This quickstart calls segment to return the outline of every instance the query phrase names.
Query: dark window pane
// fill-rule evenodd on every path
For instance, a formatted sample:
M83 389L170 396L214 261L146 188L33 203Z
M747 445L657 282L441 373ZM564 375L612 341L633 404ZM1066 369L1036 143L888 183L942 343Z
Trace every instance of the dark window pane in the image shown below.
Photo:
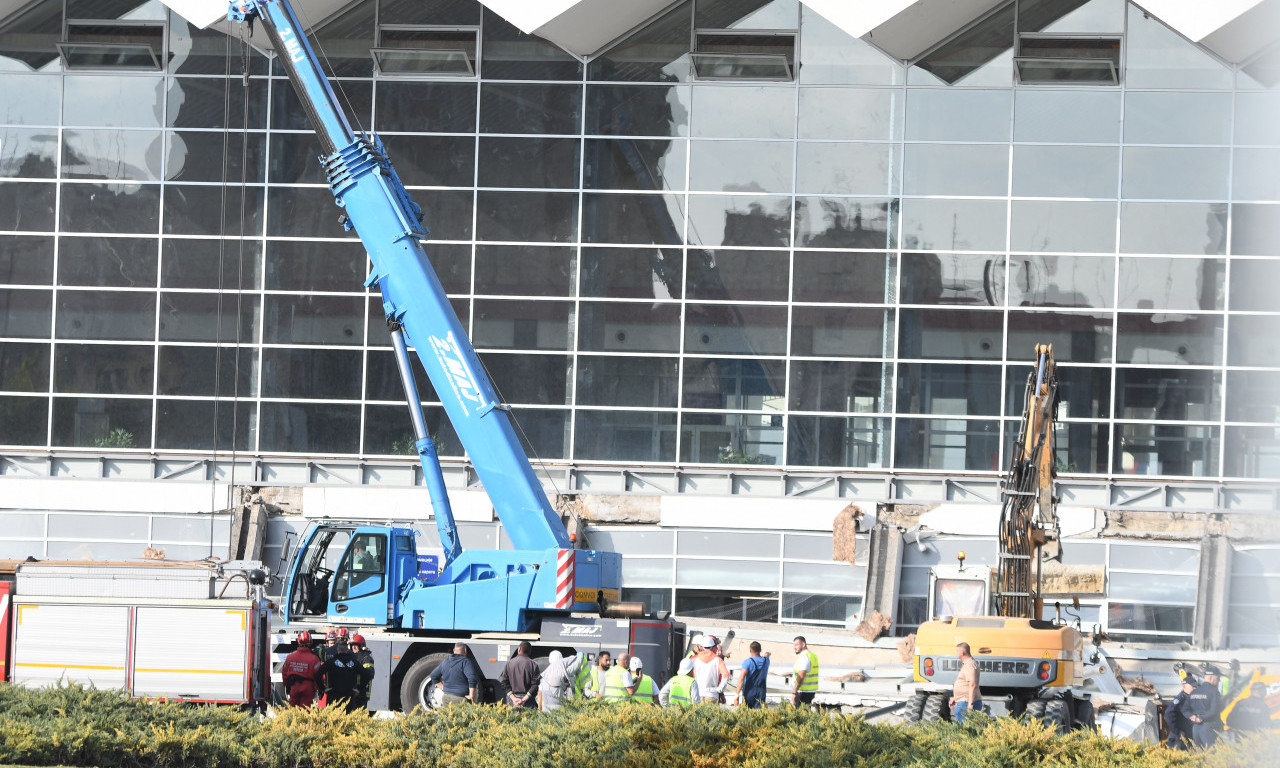
M533 355L485 353L481 360L501 398L505 403L540 405L569 405L568 385L570 374L568 357L561 355Z
M48 343L31 343L5 342L0 344L0 390L15 392L46 392L49 385L49 378L51 349Z
M475 294L542 296L570 296L575 274L574 248L565 247L527 245L522 246L477 245L475 255L476 263Z
M1233 225L1231 243L1232 253L1238 255L1249 255L1272 256L1280 255L1280 205L1237 204L1232 207L1233 217Z
M1001 370L998 366L976 365L902 364L898 365L896 393L897 412L907 414L973 416L999 416Z
M1014 311L1009 313L1007 348L1008 359L1018 361L1032 359L1037 344L1052 343L1057 361L1062 362L1104 363L1112 361L1112 321L1109 315L1071 313Z
M256 396L255 383L258 379L256 361L258 356L253 349L241 348L237 351L236 347L174 346L160 346L159 351L158 395L192 396L251 397Z
M162 292L160 303L159 339L164 341L209 342L232 342L251 343L257 339L258 296L239 296L232 294ZM242 319L237 330L235 319L238 310Z
M159 240L152 238L62 237L60 243L58 266L58 286L155 287L157 279Z
M476 227L478 240L516 241L571 242L576 236L577 193L480 191L477 196Z
M153 389L154 350L149 346L99 345L61 343L56 345L54 355L54 392L63 393L120 394L149 395Z
M587 248L582 249L582 261L579 294L584 297L609 298L652 298L661 299L680 298L683 254L679 249Z
M796 360L791 363L788 408L794 411L822 411L852 413L882 412L886 404L881 400L887 393L883 364L870 362L840 361Z
M1225 272L1225 259L1182 259L1121 257L1119 261L1119 309L1191 310L1219 310L1223 308Z
M58 156L58 148L56 131L49 129L31 129L14 127L0 128L0 176L18 178L38 178L51 179L56 177ZM8 99L12 101L20 101L23 99Z
M268 290L353 292L361 290L368 270L368 257L359 243L333 242L268 241L265 274L265 285Z
M114 449L151 448L151 400L96 398L69 398L55 397L53 404L53 442L54 446L79 447L93 447L109 452Z
M251 450L249 428L254 419L256 408L253 403L237 403L231 400L215 402L207 400L162 400L157 401L156 449L165 450L193 450L210 451ZM233 431L236 436L234 447L232 443Z
M894 278L891 257L881 253L815 252L797 251L794 258L794 300L798 302L849 303L879 303L887 301L893 292Z
M168 288L192 288L236 290L253 290L261 288L260 244L252 241L181 239L166 238L162 242L161 286Z
M63 131L62 178L154 181L160 179L160 170L162 134L158 131L80 129Z
M240 129L244 124L245 95L249 94L249 129L266 129L267 101L267 80L257 78L251 79L248 88L243 87L240 78L169 78L167 98L168 104L167 119L169 128L229 128L233 131ZM276 90L289 90L286 81L276 81ZM226 107L228 97L230 101L229 116Z
M861 615L862 597L824 595L782 594L782 618L800 622L821 623L833 623L845 626L856 626Z
M576 400L579 405L634 407L674 407L676 403L678 380L678 364L674 358L601 357L583 356L578 359Z
M847 416L842 417L792 416L789 420L787 463L793 465L810 466L879 468L886 466L889 441L889 419Z
M798 356L821 357L880 357L884 355L886 339L892 332L893 310L825 307L796 307L793 311L791 326L791 353Z
M413 190L410 196L421 206L425 216L424 224L428 227L432 240L468 240L472 238L473 193L470 191L432 190ZM501 200L489 215L501 218ZM511 238L500 238L496 237L491 239L537 239L518 236Z
M1227 375L1226 410L1227 421L1238 421L1259 422L1269 424L1280 424L1280 371L1229 371Z
M687 143L679 140L624 139L592 139L586 141L584 150L586 159L583 186L589 189L656 191L677 191L685 189ZM618 133L626 133L626 126L616 126Z
M0 235L0 284L48 285L52 283L54 257L54 237L48 236Z
M1230 320L1228 344L1230 349L1228 365L1275 367L1280 355L1280 315L1233 315ZM1200 321L1198 329L1202 338L1189 340L1198 343L1194 348L1198 353L1200 347L1207 346L1209 339L1205 337L1212 329L1209 322L1213 318L1194 318ZM1219 350L1211 359L1216 361L1220 355ZM1200 354L1195 361L1202 362L1201 358L1207 355ZM1166 344L1173 343L1171 338Z
M425 2L418 0L383 0L379 5L379 23L386 24L475 25L480 22L482 5L471 0L429 0Z
M364 450L365 455L387 455L416 456L415 440L406 407L402 405L397 406L369 405L365 407ZM433 439L439 456L462 456L465 452L452 426L448 421L442 408L434 407L423 410L428 433Z
M1111 415L1110 402L1110 392L1111 372L1104 368L1077 368L1058 365L1056 369L1058 381L1058 419L1082 419L1107 418ZM1034 374L1034 368L1031 348L1027 348L1022 361L1015 361L1006 371L1005 416L1022 416L1025 406L1028 377ZM1059 348L1054 344L1055 357Z
M1007 266L1002 263L996 264L990 279L1007 284L1009 306L1109 308L1114 305L1116 262L1113 257L1016 254L1009 258Z
M598 194L588 193L583 196L583 241L590 243L623 243L677 245L682 242L683 216L683 199L675 195L639 194Z
M679 352L680 306L674 304L581 302L579 310L578 344L581 351L637 352Z
M55 219L54 215L57 186L51 183L0 182L0 229L22 231L53 231ZM73 204L77 200L74 189L68 198L63 199Z
M422 82L395 82L381 78L377 84L376 96L377 118L377 130L384 132L404 131L425 132L470 132L475 131L477 83Z
M311 188L292 187L268 189L267 236L290 237L343 237L345 233L338 219L344 213L335 203L332 195L327 188ZM354 230L345 235L353 240L357 236ZM237 230L230 230L227 234L236 234Z
M373 73L373 62L368 50L374 46L375 30L375 4L365 2L347 6L347 8L311 31L314 47L324 52L325 70L332 77L370 77ZM345 82L341 84L345 90L350 84ZM360 121L367 125L367 120Z
M1190 639L1193 628L1194 606L1165 605L1138 603L1123 603L1111 600L1108 604L1106 634L1120 642L1167 642Z
M1120 314L1118 318L1116 363L1171 365L1220 365L1222 360L1222 317L1218 315L1138 314ZM1232 325L1232 339L1236 334L1236 324ZM1265 338L1272 339L1278 338L1273 335Z
M313 128L291 84L286 79L274 79L272 83L271 100L271 118L273 130L309 131ZM339 103L342 111L354 127L359 130L358 126L367 126L371 124L372 84L367 81L344 80L335 84L335 91L340 87ZM362 52L364 60L372 68L372 59L366 47Z
M652 81L664 81L676 79L687 79L689 70L690 30L692 26L692 2L683 2L656 19L650 21L603 53L592 59L588 66L587 80Z
M899 311L899 356L905 358L1000 359L1003 320L1001 312L952 310L904 310Z
M999 422L979 420L899 418L895 420L895 466L900 469L959 470L982 470L995 471L1000 468L1000 441Z
M901 303L911 304L970 305L999 306L1004 303L1004 262L1003 258L986 255L917 253L902 253Z
M1225 459L1224 474L1230 477L1238 477L1257 480L1280 480L1280 430L1274 427L1241 427L1227 426L1225 433Z
M568 457L568 446L570 414L567 410L558 410L534 408L513 410L512 417L522 448L535 462L564 459Z
M45 397L19 397L5 396L0 398L0 444L7 446L45 446L48 426L49 399Z
M689 271L686 277L688 298L719 301L783 301L787 299L789 284L789 259L786 251L699 251L690 251Z
M63 231L86 232L156 234L159 230L159 211L161 186L155 185L82 184L63 183L60 187L62 196L60 214L61 227Z
M778 360L743 358L690 358L683 361L682 407L704 409L761 410L782 411L785 393L785 362Z
M786 307L758 306L738 306L730 304L702 305L691 305L686 308L685 352L692 353L750 355L782 355L786 353L787 324Z
M580 85L560 85L484 82L481 87L480 133L541 134L576 134L580 129L582 89Z
M1189 477L1210 477L1218 475L1219 427L1191 425L1139 424L1115 424L1115 453L1112 470L1117 473L1144 475L1171 475Z
M579 80L582 75L582 65L579 60L542 38L524 33L490 9L484 13L481 74L487 79L546 80Z
M578 140L569 138L528 138L482 137L479 144L478 185L484 187L525 188L576 188L578 184Z
M56 338L79 339L150 340L155 338L155 319L156 313L155 294L150 292L109 292L85 290L58 292L55 333Z
M259 447L261 451L319 454L355 454L358 450L360 434L360 406L325 403L308 404L263 402L261 406L259 430Z
M676 591L675 611L684 616L720 620L777 623L778 609L777 593L749 593L741 588L735 588L730 591L680 589ZM719 586L716 582L722 581L727 588L733 582L742 583L741 575L714 571L715 564L688 560L688 565L703 566L695 572L689 572L685 562L680 569L685 572L680 583L689 583L691 578L696 583L712 582L712 586ZM769 581L777 581L775 577L757 570L752 576Z
M394 355L391 351L371 350L367 353L366 366L365 400L376 400L393 401L407 408L407 401ZM411 355L411 367L420 399L424 402L435 402L439 400L421 364Z
M297 399L359 399L362 375L362 353L355 350L310 349L283 349L267 348L262 351L262 396Z
M265 301L263 343L271 344L360 345L364 324L364 310L365 298L361 296L303 296L267 295Z
M676 418L674 413L612 411L580 411L576 414L574 459L580 460L631 461L650 462L670 462L675 460L676 437Z
M724 196L720 195L699 195L689 197L688 242L693 245L714 246L743 246L784 247L788 245L791 222L791 198L749 195Z
M1121 204L1120 225L1120 252L1125 253L1181 254L1200 254L1217 255L1225 253L1226 241L1227 206L1221 203L1148 203L1126 202Z
M898 201L869 198L840 198L800 197L796 201L795 243L798 247L826 248L883 249L897 246Z
M570 335L573 313L572 303L556 301L525 301L477 300L475 304L475 325L472 341L477 348L510 348L528 350L565 350L571 347Z
M1116 371L1116 415L1121 419L1170 421L1217 421L1221 414L1221 375L1213 372L1197 370L1148 370L1123 368Z
M475 171L476 139L471 136L418 136L395 135L382 137L388 154L401 181L407 186L473 187L475 182ZM495 184L492 186L520 186L515 184Z
M52 315L52 291L11 289L0 289L0 337L19 338L48 338L50 334Z
M165 213L163 234L187 234L213 236L257 235L262 229L263 190L259 187L243 187L232 185L226 187L208 186L186 186L166 185L164 197ZM242 210L244 215L244 224L240 223Z
M681 462L711 464L782 465L783 439L782 416L775 414L740 414L684 413L681 418Z
M688 109L673 109L672 104L689 104L691 89L687 86L666 85L642 86L618 85L588 85L587 90L587 116L585 129L587 134L605 134L666 137L688 135ZM686 35L685 49L687 54L688 43Z
M273 132L270 136L270 160L267 170L269 182L277 184L323 184L327 182L319 157L323 154L322 145L315 133L293 133Z

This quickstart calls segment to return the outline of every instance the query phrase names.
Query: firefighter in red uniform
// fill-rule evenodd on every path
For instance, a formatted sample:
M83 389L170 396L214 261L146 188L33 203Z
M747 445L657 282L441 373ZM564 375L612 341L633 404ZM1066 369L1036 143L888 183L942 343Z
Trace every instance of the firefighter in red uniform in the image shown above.
M286 657L282 670L283 681L287 691L290 706L310 707L314 704L319 685L319 675L323 664L312 649L312 639L309 632L303 631L297 638L297 649Z

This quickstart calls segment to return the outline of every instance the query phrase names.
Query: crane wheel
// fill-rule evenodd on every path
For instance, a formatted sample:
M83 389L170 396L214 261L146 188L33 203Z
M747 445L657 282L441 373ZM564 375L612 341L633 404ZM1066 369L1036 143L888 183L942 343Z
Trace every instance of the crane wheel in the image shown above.
M429 676L449 654L441 653L427 655L415 661L406 673L401 683L400 690L401 710L406 713L412 712L415 708L430 709L434 707L428 683Z
M950 718L950 712L947 706L949 696L945 693L936 693L928 696L923 706L921 717L921 722L931 722L948 721Z
M906 723L917 723L921 721L922 713L924 707L929 696L928 692L920 691L916 691L905 703L903 711Z

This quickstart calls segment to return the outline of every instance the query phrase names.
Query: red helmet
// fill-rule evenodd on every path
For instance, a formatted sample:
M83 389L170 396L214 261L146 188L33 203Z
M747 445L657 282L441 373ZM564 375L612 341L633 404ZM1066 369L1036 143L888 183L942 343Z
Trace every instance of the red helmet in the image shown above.
M359 634L355 634L350 637L349 645L356 645L365 646L365 641L363 637Z
M341 627L337 629L337 637L347 639L350 635L349 630L345 627Z
M296 641L298 646L308 646L312 645L313 641L309 631L303 631L298 636Z

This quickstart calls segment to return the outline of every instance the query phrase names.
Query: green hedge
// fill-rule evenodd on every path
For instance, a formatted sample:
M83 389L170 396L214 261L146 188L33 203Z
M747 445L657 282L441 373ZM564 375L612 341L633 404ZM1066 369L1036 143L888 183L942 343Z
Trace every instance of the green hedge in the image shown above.
M946 723L909 727L870 725L857 718L792 709L737 711L706 707L667 711L645 706L618 707L595 703L573 704L555 713L520 712L497 706L456 706L443 711L382 720L330 710L284 710L267 719L221 707L129 700L118 693L70 686L37 690L0 686L0 764L113 768L537 768L541 766L621 766L640 768L789 768L793 766L922 767L1134 766L1138 768L1250 768L1274 765L1280 750L1280 736L1264 735L1204 752L1185 753L1079 733L1058 738L1039 724L977 717L962 727Z

